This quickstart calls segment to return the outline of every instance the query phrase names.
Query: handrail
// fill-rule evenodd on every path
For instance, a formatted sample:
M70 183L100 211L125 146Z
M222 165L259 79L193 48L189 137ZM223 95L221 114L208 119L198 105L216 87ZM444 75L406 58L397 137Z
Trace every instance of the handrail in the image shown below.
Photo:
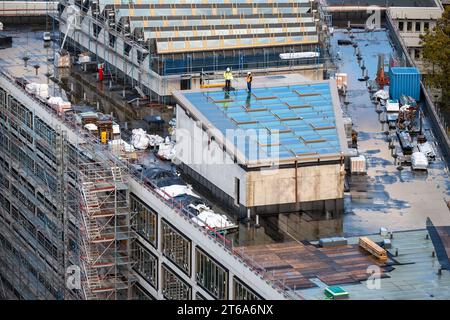
M184 207L181 202L175 200L170 196L169 200L156 191L157 187L153 182L143 178L140 173L127 162L125 162L110 151L106 145L101 144L100 139L87 132L74 122L70 122L63 115L52 108L17 84L15 77L11 75L3 69L0 69L0 74L24 94L49 112L52 118L65 124L70 129L82 136L83 143L77 146L80 150L94 153L93 156L97 155L101 159L103 159L105 164L109 163L122 168L126 168L130 177L159 199L164 204L186 220L198 230L209 237L223 247L228 253L234 257L251 271L269 284L280 293L286 297L293 296L299 299L303 299L303 297L279 280L271 278L269 272L262 266L244 253L242 249L238 251L238 249L234 248L232 242L213 228L207 225L205 229L191 220L194 215Z

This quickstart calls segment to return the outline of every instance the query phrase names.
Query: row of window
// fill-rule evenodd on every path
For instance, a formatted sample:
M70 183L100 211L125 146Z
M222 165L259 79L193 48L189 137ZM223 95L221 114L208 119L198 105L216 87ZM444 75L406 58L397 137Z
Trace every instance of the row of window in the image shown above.
M0 233L0 245L2 249L8 251L14 255L20 263L17 265L11 266L9 267L17 271L17 268L24 268L40 282L43 284L43 285L49 292L54 298L58 297L58 290L53 287L47 279L45 274L38 271L28 260L24 255L20 252Z
M416 21L399 21L398 24L398 28L400 32L426 32L430 27L430 22Z
M229 285L229 271L221 265L200 248L195 247L195 277L197 284L213 297L220 300L229 299L228 289ZM192 271L191 265L192 243L165 219L161 219L161 252L166 257L183 272L190 276ZM158 214L144 203L136 195L130 194L130 201L133 214L133 226L138 234L154 247L158 249ZM154 255L138 241L135 241L132 246L133 269L154 288L158 291L158 258ZM180 300L192 298L192 288L166 265L162 263L161 270L161 290L165 298ZM261 298L236 277L233 281L234 298L241 300L255 300Z

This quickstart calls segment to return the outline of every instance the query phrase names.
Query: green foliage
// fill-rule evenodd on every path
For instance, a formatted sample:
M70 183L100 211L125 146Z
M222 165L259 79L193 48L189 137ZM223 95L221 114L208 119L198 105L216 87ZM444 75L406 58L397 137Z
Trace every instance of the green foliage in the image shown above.
M425 77L426 83L431 86L442 90L442 107L450 108L450 83L449 79L450 75L450 10L446 9L441 18L437 22L436 27L432 30L428 30L421 38L423 46L423 57L424 61L430 69L429 73Z

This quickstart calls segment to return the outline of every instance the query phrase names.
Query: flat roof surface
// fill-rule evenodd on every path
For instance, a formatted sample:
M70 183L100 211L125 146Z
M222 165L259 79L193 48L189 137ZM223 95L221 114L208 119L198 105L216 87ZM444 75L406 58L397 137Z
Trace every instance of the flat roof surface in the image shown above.
M379 281L379 286L375 288L376 282L370 281L371 286L364 280L358 283L345 283L339 284L337 280L336 283L349 293L349 299L354 300L411 300L416 299L433 300L450 299L450 272L446 270L442 271L442 275L437 274L440 267L437 257L433 257L432 253L435 249L431 239L426 237L428 233L427 230L415 230L417 231L395 232L392 241L392 249L388 249L390 260L388 264L391 270L383 275ZM321 281L317 278L309 280L318 285L307 289L302 289L297 292L307 300L321 300L326 299L324 292L327 284ZM348 238L349 246L354 245L358 242L359 237ZM383 241L379 235L373 235L369 238L377 242ZM373 269L363 271L367 274L371 273ZM339 247L335 247L334 251L339 252ZM394 255L398 249L398 256Z
M272 273L271 280L280 281L293 290L298 290L318 287L314 279L318 279L327 286L346 284L358 284L362 281L366 280L371 275L365 271L372 266L380 267L381 277L388 277L389 265L380 262L369 253L360 249L357 243L333 247L319 247L316 245L292 241L289 242L263 245L247 246L242 249L247 256L252 257L252 265L256 264L260 268Z
M175 97L184 97L180 103L189 110L195 110L205 117L208 122L217 129L226 137L230 130L249 130L244 132L246 139L245 143L240 143L237 138L230 142L243 154L248 161L257 161L278 158L282 160L305 157L320 157L326 155L340 155L343 150L339 130L343 131L341 114L337 92L333 91L334 81L320 81L307 83L295 83L291 85L271 86L266 86L253 89L251 95L242 89L229 92L217 91L178 92ZM186 106L183 101L187 101Z
M328 6L365 6L376 5L384 7L386 6L386 2L390 7L436 7L436 4L434 0L375 0L344 0L346 1L340 0L324 0Z

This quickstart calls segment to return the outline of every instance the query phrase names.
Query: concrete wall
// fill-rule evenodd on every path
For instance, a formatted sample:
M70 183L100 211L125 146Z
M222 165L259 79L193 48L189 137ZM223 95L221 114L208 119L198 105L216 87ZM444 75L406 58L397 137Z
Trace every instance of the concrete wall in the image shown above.
M235 178L240 179L240 204L246 207L267 206L282 204L293 204L301 202L318 201L343 198L344 180L344 166L340 164L301 166L297 168L277 168L266 170L258 170L246 171L230 157L216 141L210 139L211 135L198 126L200 124L187 115L183 108L177 105L177 159L189 167L202 177L209 181L229 196L236 200L235 189Z
M228 251L224 249L223 245L218 241L212 240L207 231L200 232L197 226L188 218L180 215L176 213L152 193L147 190L144 186L131 178L129 184L131 191L149 206L158 213L159 219L164 218L168 221L183 234L189 236L192 243L192 250L194 251L197 245L207 252L223 266L229 271L230 297L232 297L232 278L235 274L244 282L250 286L264 298L269 299L281 300L286 298L283 294L274 289L271 285L252 271ZM192 266L191 277L181 272L177 272L177 275L181 277L185 282L192 286L194 296L197 291L201 293L205 296L209 296L196 284L195 273L196 275L195 262ZM148 249L158 256L161 262L164 262L172 268L172 270L177 270L177 267L164 257L160 251L148 245ZM161 293L154 290L149 291L158 298L162 297Z
M316 240L325 237L334 236L343 234L343 216L339 214L331 215L333 214L326 214L320 220L313 219L307 214L283 214L278 216L278 225L279 229L292 236L299 241L305 240Z
M235 164L233 159L228 153L224 152L221 146L214 140L210 141L210 135L205 131L201 129L193 119L188 117L185 111L178 105L176 110L177 128L177 156L178 160L184 163L203 177L215 185L232 198L236 200L235 189L235 178L240 179L240 204L247 206L246 195L246 176L245 171L239 165Z
M261 171L251 171L247 173L247 202L248 206L261 206L279 204L285 204L303 202L317 201L343 198L344 182L344 166L339 164L333 164L331 165L317 165L294 168L279 169L272 173ZM295 172L297 169L297 179ZM296 187L296 179L297 181L297 190Z

